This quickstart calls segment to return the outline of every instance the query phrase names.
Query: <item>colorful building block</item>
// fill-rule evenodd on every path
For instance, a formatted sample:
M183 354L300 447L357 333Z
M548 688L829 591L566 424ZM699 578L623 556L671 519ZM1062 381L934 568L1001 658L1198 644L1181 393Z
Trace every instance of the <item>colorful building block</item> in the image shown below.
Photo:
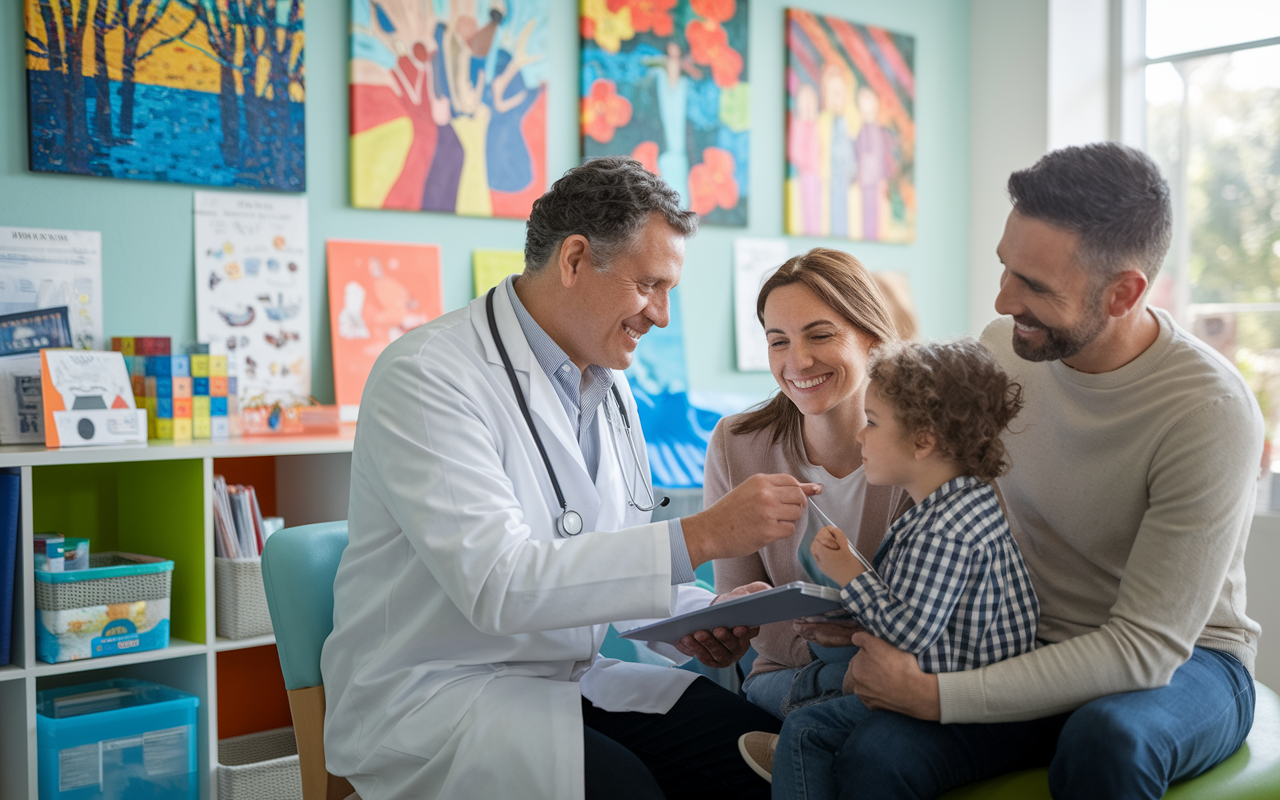
M210 377L226 377L228 373L228 360L226 354L222 355L209 355L209 373Z
M191 418L193 414L192 398L175 398L171 400L174 418Z
M157 418L174 418L175 414L174 401L172 398L162 397L154 398L154 413Z
M211 417L195 417L192 421L192 434L194 439L208 439L212 437Z
M227 396L238 396L238 378L234 375L229 375L227 379Z
M175 421L171 419L156 418L155 423L155 438L159 440L174 440Z
M210 353L210 344L203 342L193 342L187 344L185 348L186 352L191 355L200 354L204 354L206 355Z
M175 418L173 421L173 437L174 441L190 441L193 435L192 428L192 421L188 418Z
M191 398L192 402L192 417L207 417L211 415L211 398L208 396L196 395Z
M215 416L211 418L211 431L210 436L214 439L227 439L230 435L230 429L228 417L222 416Z
M213 416L227 416L228 398L224 396L212 396L210 399L210 414Z
M171 341L169 337L134 337L135 346L134 351L134 355L145 355L150 356L169 355L171 351Z
M174 377L172 380L172 390L174 398L191 398L193 391L193 379L189 377Z
M193 378L206 378L210 376L209 366L209 361L210 357L206 354L192 354L190 357L190 373Z
M133 393L136 401L141 398L145 398L147 394L146 385L146 377L135 375L131 375L131 384Z
M175 355L171 357L171 375L174 377L190 377L190 365L189 356L183 355Z
M211 376L209 379L209 395L212 397L226 397L228 392L227 387L228 378L224 376Z
M127 358L135 355L135 337L112 337L111 350L123 353Z
M193 377L193 396L209 396L209 377Z

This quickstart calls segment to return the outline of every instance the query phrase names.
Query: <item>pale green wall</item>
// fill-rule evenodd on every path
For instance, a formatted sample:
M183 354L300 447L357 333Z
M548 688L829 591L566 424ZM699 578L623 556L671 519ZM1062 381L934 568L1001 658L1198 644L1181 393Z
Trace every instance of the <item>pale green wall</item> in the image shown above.
M167 335L182 343L195 338L192 234L192 186L27 172L26 99L21 1L8 0L0 40L0 224L103 231L105 335ZM797 6L916 36L918 240L910 246L880 245L793 238L790 246L796 253L820 243L846 248L873 269L910 272L926 335L960 334L968 329L969 69L969 2L965 0L810 0ZM314 355L313 393L322 401L333 402L323 244L326 238L358 238L442 244L446 309L458 307L470 298L470 250L475 247L520 249L523 245L523 223L423 213L356 210L348 206L347 111L348 3L341 0L309 0L307 18L307 179L310 214ZM691 387L763 396L775 386L767 374L741 374L734 369L731 294L731 241L738 236L778 236L782 234L784 1L751 0L752 186L749 229L707 227L688 245L683 290ZM549 98L549 172L555 177L577 162L578 47L575 0L552 0L551 83Z

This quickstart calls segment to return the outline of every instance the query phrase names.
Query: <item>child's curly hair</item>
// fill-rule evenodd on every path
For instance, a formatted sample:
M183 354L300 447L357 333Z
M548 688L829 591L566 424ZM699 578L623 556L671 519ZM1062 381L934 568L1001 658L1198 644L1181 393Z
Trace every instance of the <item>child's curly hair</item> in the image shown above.
M935 437L937 450L966 474L988 482L1003 474L1008 468L1007 453L1000 436L1023 406L1022 387L1008 378L989 349L971 337L956 340L929 343L901 341L886 343L875 352L869 367L869 378L878 396L893 406L895 417L910 435L927 432Z

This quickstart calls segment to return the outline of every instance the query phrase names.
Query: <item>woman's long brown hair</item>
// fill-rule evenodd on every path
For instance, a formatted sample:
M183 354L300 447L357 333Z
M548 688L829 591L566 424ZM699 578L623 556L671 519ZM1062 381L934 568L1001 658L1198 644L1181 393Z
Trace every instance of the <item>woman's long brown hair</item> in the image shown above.
M897 338L894 324L883 296L868 270L857 259L845 252L826 248L815 248L806 253L789 259L763 284L757 299L757 315L763 327L765 306L769 294L777 288L798 283L803 284L859 331L873 341L872 348ZM745 412L729 431L739 435L765 430L772 432L772 445L782 443L787 460L796 468L803 464L802 413L785 393L779 390L772 398Z

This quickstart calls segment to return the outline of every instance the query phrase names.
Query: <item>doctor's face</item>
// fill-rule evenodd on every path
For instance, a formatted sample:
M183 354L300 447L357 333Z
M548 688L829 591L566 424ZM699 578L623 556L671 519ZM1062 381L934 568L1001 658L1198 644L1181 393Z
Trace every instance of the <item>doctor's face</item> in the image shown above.
M603 269L592 267L584 269L573 287L570 332L574 340L574 348L584 362L614 369L626 369L631 363L640 338L653 327L665 328L670 320L669 293L679 283L684 256L684 237L656 213L643 228L634 246L614 259Z

